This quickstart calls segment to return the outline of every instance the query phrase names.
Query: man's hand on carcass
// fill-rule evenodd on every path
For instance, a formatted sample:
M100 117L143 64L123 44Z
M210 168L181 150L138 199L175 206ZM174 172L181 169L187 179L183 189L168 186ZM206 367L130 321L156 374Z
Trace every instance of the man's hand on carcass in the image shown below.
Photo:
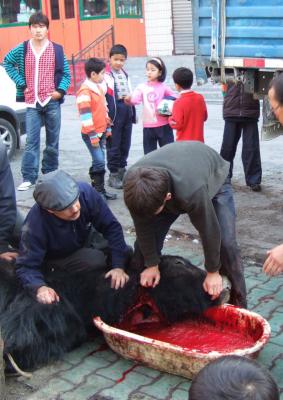
M107 278L111 277L111 288L118 289L124 287L124 285L128 282L129 278L129 277L122 268L113 268L108 272L106 273L105 278Z
M41 286L41 287L37 289L36 296L37 301L44 304L51 304L55 302L59 302L60 300L59 296L58 295L55 290L49 287L45 286Z
M140 274L140 282L141 286L148 287L153 287L157 286L160 280L160 273L158 265L154 266L148 267Z
M218 271L214 272L208 272L203 284L203 289L210 295L211 295L212 300L214 300L219 297L220 294L223 288L222 282L222 278Z

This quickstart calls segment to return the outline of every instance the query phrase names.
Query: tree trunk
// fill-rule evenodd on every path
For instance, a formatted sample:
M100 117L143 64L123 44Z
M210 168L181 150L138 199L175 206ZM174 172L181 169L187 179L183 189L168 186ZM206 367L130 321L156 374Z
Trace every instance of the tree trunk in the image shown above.
M4 400L6 398L5 393L5 388L4 371L3 352L3 342L1 336L1 331L0 334L0 400Z

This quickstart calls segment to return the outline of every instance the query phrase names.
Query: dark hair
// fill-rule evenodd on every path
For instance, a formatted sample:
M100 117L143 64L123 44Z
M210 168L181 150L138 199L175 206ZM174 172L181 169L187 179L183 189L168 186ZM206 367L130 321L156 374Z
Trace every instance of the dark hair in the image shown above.
M217 359L205 366L193 380L192 384L189 391L189 400L202 400L206 399L213 400L231 399L236 400L279 400L279 391L276 383L269 372L253 360L244 357L236 356L225 356Z
M282 73L278 75L271 80L269 85L269 89L273 88L274 90L275 99L277 100L281 107L282 105L283 107L283 73Z
M29 27L33 26L31 25L41 24L46 26L48 30L49 26L49 20L47 16L40 11L38 11L30 16L29 21Z
M146 67L149 63L155 66L161 73L157 80L160 82L164 82L166 78L167 72L166 67L162 59L158 57L156 57L149 59L146 63Z
M120 54L125 56L126 59L127 57L127 50L125 46L121 44L115 44L115 46L114 44L110 50L109 57L112 57L113 55Z
M182 89L190 89L192 85L193 81L193 75L192 71L189 68L181 67L175 70L172 75L174 83L178 84Z
M85 72L88 78L90 78L92 72L99 73L106 67L105 63L103 60L96 58L90 58L86 61L85 66Z
M124 179L124 201L131 213L141 216L152 216L165 201L166 194L170 191L169 186L170 179L168 174L165 170L152 168L137 167L139 168L133 168L129 170Z

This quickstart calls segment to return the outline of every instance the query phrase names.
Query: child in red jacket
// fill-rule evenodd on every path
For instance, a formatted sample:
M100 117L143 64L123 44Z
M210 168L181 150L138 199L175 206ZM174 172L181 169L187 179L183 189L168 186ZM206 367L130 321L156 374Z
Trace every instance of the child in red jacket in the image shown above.
M191 70L184 67L182 67L175 70L173 74L173 78L177 91L180 92L180 97L174 102L172 115L169 119L169 123L172 128L176 130L176 141L191 140L204 142L204 123L207 119L207 111L205 101L203 96L191 90L191 88L193 81L193 74Z

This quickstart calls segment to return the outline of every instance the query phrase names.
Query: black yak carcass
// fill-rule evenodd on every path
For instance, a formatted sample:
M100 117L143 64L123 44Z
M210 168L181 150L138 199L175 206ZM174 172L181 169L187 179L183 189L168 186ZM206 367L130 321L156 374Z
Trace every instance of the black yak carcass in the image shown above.
M105 272L99 271L91 271L74 275L69 275L61 271L51 271L45 277L47 284L56 290L60 297L60 302L48 305L39 303L31 293L23 289L16 280L14 266L0 260L0 323L4 344L4 355L10 354L21 369L32 370L49 362L60 358L63 354L79 345L88 339L91 330L95 329L92 321L94 316L100 316L107 324L116 324L120 322L128 310L144 298L143 294L150 298L155 307L150 306L148 302L143 307L139 307L146 319L155 308L166 321L173 322L189 314L199 314L210 306L220 304L223 300L223 295L218 299L214 301L204 291L202 287L206 272L194 266L186 259L176 256L162 256L160 264L161 279L157 288L141 288L139 284L139 268L135 268L135 257L132 258L128 271L130 278L124 288L116 290L111 288L109 279L104 279Z

